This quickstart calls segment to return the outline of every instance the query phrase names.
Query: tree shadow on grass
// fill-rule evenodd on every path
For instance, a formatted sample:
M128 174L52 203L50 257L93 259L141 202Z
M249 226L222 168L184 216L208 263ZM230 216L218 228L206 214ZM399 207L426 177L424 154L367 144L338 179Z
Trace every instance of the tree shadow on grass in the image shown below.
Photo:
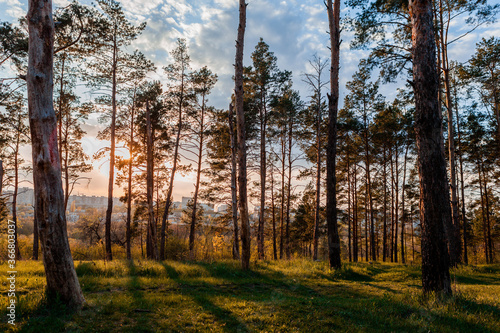
M135 324L131 332L152 332L152 330L148 328L150 323L150 317L144 314L151 312L153 305L145 299L143 289L140 284L137 270L133 260L128 260L129 277L130 277L128 284L128 290L134 299L133 308L129 316L135 318Z
M222 308L214 303L207 297L206 293L200 293L200 288L191 288L188 286L188 282L183 280L178 272L171 266L162 261L162 265L170 278L177 283L182 290L183 294L191 297L195 303L201 306L204 310L213 315L216 320L222 324L224 332L247 332L248 330L245 324L233 315L231 311Z

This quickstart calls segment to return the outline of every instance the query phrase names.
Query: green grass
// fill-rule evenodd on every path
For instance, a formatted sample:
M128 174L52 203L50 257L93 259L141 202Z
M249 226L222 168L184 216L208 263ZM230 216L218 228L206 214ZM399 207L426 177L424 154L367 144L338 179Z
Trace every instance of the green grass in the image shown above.
M132 262L124 261L102 262L75 262L77 271L87 303L79 313L68 313L58 301L48 305L43 295L45 281L43 267L40 262L20 261L17 266L17 292L18 300L16 324L14 329L6 323L7 294L4 287L0 305L1 318L0 331L49 332L249 332L500 332L500 265L464 267L452 271L454 296L445 300L435 298L425 299L421 296L420 267L375 263L345 264L342 270L336 272L329 270L326 263L302 260L254 263L251 271L243 272L238 262L226 261L215 263L166 261L161 263L138 260ZM1 279L5 288L7 265L0 264Z

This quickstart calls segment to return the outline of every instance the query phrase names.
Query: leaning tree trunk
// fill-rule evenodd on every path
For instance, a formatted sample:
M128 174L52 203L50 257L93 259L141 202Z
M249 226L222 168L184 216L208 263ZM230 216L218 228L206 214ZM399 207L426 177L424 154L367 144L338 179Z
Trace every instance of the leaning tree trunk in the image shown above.
M247 176L246 155L245 116L243 106L243 62L244 36L246 24L246 5L245 0L239 0L239 21L237 41L236 45L235 68L235 98L237 125L238 147L238 173L239 205L240 217L242 229L241 239L242 243L242 251L241 255L242 267L245 270L249 269L251 244L250 243L250 230L247 199Z
M335 4L332 6L332 0L328 0L327 5L329 24L330 38L331 60L330 77L331 91L328 96L329 108L328 141L327 150L327 166L326 170L327 176L327 206L326 210L329 257L330 267L337 269L341 268L340 247L340 240L338 231L337 218L336 179L336 160L337 122L339 91L339 73L340 39L340 0L335 0Z
M434 37L434 33L432 9L432 0L410 0L410 13L412 26L413 66L413 83L415 98L415 126L420 184L420 216L422 228L422 283L424 293L433 292L440 292L444 294L451 294L449 267L449 258L445 239L444 226L451 218L450 204L448 196L449 190L447 182L447 174L441 123L442 119L439 110L438 92L439 88L438 73L436 66L436 47Z
M30 0L27 18L29 33L29 52L27 76L28 100L32 148L34 190L35 194L35 214L38 221L47 283L47 294L49 298L59 297L66 305L72 308L80 308L84 301L83 296L75 270L68 242L62 185L60 160L57 141L57 124L53 104L53 59L54 25L52 15L52 0Z
M233 233L233 259L240 260L239 243L238 216L237 209L238 211L237 194L237 153L236 140L237 142L236 134L234 128L233 105L230 103L228 116L229 120L229 126L231 150L231 207L232 211Z

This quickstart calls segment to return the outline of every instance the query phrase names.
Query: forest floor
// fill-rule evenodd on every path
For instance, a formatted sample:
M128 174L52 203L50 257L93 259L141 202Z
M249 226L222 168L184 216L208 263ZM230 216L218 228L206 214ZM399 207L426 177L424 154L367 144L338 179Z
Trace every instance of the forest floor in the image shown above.
M367 263L345 264L339 272L330 271L326 263L301 260L253 263L251 271L243 272L237 261L224 261L216 263L166 261L162 262L117 260L112 262L74 262L87 303L79 313L67 313L61 304L48 304L43 295L45 280L42 262L18 261L16 285L18 301L16 309L16 327L7 324L7 263L0 263L0 274L3 288L0 303L0 331L49 332L280 332L500 332L500 265L461 267L452 271L454 296L444 300L433 297L425 299L421 294L420 267L397 264Z

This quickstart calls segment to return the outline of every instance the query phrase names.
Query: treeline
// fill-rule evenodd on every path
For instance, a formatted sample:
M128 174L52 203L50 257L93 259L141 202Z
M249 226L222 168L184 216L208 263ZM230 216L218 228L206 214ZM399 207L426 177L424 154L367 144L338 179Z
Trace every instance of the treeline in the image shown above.
M133 242L144 235L147 257L159 260L168 259L167 240L175 237L170 224L175 180L179 173L194 173L196 179L193 197L183 222L190 226L187 249L193 258L203 218L200 212L200 201L227 205L227 211L213 221L232 245L232 257L249 256L248 245L257 259L281 259L296 256L327 257L332 249L328 240L335 230L327 228L326 220L333 216L325 203L334 202L339 227L340 249L344 260L411 262L421 259L422 213L420 159L417 136L414 55L411 46L412 25L408 5L394 2L351 2L357 14L349 23L355 34L351 48L371 48L369 58L360 60L358 69L346 86L347 94L340 110L333 112L332 89L327 93L327 86L333 83L330 61L313 55L309 67L313 70L300 76L309 89L301 94L294 88L290 71L278 68L276 57L264 40L260 40L251 54L252 65L240 66L241 76L236 75L236 93L240 79L242 94L234 94L228 109L218 109L210 105L210 95L217 81L216 69L192 69L187 42L180 38L170 53L172 62L160 70L142 52L129 47L147 27L145 23L136 26L127 19L120 4L112 0L99 0L94 8L74 2L54 12L53 95L57 131L50 134L49 145L56 145L60 157L65 211L74 187L88 180L84 176L97 160L109 162L108 206L103 221L106 260L113 260L112 243L122 245L131 260ZM484 37L477 43L475 52L466 63L458 63L449 57L448 47L481 26L495 21L499 6L489 6L486 1L435 1L433 15L439 88L438 104L440 126L445 129L448 190L438 194L450 201L451 217L443 225L452 266L470 261L494 263L500 232L500 38ZM2 22L0 29L1 65L8 76L1 81L1 172L4 198L2 214L17 223L16 198L22 173L32 172L21 159L20 148L31 143L26 93L28 49L27 20L22 18L18 23ZM83 149L81 141L86 134L82 126L91 113L98 113L105 128L96 138L110 143L90 158ZM123 187L126 209L125 240L112 237L113 195L116 186ZM256 208L255 218L239 214L236 206L246 200L246 191L240 191L243 171L251 205ZM380 86L392 82L401 82L394 99L382 96ZM461 20L467 21L465 33L453 39L448 28ZM83 101L76 87L83 84L95 98ZM38 258L38 229L35 217L33 257ZM168 79L164 82L149 80L152 72L163 72ZM335 201L328 201L326 188L333 183L336 190ZM438 138L444 132L424 128L420 135L429 130ZM6 189L12 189L10 204L7 211ZM248 162L242 172L242 147ZM335 139L334 155L329 151ZM333 56L338 40L331 49Z

